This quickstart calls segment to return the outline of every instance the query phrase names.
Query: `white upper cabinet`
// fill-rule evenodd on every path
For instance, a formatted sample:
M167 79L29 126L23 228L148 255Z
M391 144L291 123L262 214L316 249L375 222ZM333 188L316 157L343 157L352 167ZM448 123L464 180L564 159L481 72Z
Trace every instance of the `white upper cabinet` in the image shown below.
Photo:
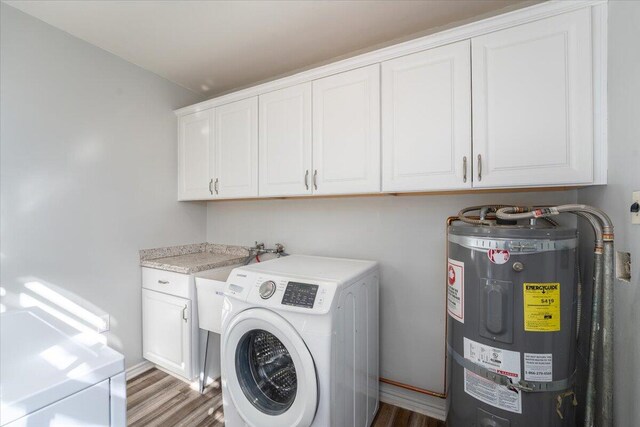
M179 200L209 200L239 198L445 191L453 190L592 185L606 183L607 166L606 89L607 3L563 1L547 2L323 66L177 110L179 118Z
M234 102L214 108L213 115L213 139L215 166L214 180L213 184L214 196L218 198L233 198L258 197L258 97L253 97L243 100Z
M382 63L382 191L426 191L471 188L471 88L470 41L467 40L388 61Z
M472 38L474 187L503 187L591 183L593 179L593 157L594 147L592 61L591 12L588 7L575 11Z
M205 199L213 195L209 192L213 171L211 136L211 114L209 110L179 117L178 122L178 200L184 200Z
M380 191L380 78L379 63L369 66L337 74L317 80L313 82L313 194L373 193Z
M312 166L312 100L312 83L305 83L259 96L259 121L260 125L259 142L259 196L271 196L302 195L311 194Z

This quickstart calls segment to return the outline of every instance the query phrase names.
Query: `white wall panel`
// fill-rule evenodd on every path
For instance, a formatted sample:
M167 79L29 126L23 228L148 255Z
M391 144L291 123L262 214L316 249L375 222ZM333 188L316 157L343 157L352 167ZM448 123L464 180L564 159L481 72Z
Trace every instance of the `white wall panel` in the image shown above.
M39 302L88 326L87 316L72 313L58 305L68 299L90 308L89 312L110 315L110 332L106 333L108 344L125 354L127 367L142 361L140 268L138 249L203 241L205 233L205 208L203 204L177 202L177 121L172 109L198 101L197 95L12 8L1 4L1 131L0 176L1 212L1 286L7 290L2 302L8 309L20 304L20 294L25 303ZM24 286L30 282L38 282L43 286L32 286L39 294Z
M615 313L614 326L614 402L615 424L621 426L636 425L640 416L640 406L637 402L640 391L640 334L637 329L640 324L640 237L640 226L631 224L629 208L631 204L631 192L640 190L640 111L640 51L637 47L637 42L640 38L640 2L609 2L608 104L610 113L608 119L609 141L608 185L578 190L578 202L603 208L610 216L615 226L615 250L630 252L632 269L631 283L614 281ZM592 257L593 245L590 228L585 226L582 231L587 238L582 241L581 258L590 261ZM583 276L587 281L592 277L589 264L585 263Z

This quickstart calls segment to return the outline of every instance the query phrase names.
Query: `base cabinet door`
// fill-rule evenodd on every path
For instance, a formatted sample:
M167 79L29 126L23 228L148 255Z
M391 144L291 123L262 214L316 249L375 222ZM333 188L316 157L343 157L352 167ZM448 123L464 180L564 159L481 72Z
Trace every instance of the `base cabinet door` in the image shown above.
M591 13L589 7L481 36L472 39L474 187L502 187L591 183L593 179L593 107Z
M468 39L460 42L387 61L382 63L382 190L386 192L393 191L426 191L471 188L470 160L471 154L471 88L470 43Z
M142 293L143 335L143 357L156 364L187 379L193 379L192 366L191 341L191 301L183 298L143 289Z
M313 82L313 193L320 195L328 194L373 193L380 191L380 77L379 63L369 66L326 77Z
M214 194L215 198L233 198L258 197L258 97L253 97L214 108L213 130L214 134L213 140L215 165Z
M207 110L180 117L178 121L178 200L195 200L212 198L213 194L212 189L213 163L212 159L211 130L211 110Z
M311 144L312 132L311 122L312 118L311 89L311 82L298 85L272 92L259 96L259 192L260 196L311 195L312 148Z

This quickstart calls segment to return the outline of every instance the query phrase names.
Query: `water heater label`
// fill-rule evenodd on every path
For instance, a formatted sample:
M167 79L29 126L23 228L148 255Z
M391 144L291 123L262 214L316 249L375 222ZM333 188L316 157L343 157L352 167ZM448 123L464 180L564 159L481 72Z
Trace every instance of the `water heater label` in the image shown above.
M464 337L464 358L491 371L511 378L515 384L521 379L520 352L513 351L487 346ZM521 413L521 393L516 390L510 390L505 386L499 385L490 380L477 375L465 369L465 382L464 389L466 393L483 402L501 409L516 413Z
M533 381L548 382L552 381L553 362L552 361L553 358L551 353L524 353L524 377L525 381Z
M525 331L536 332L547 332L560 331L560 315L561 311L560 300L560 283L523 283L524 327Z
M449 315L460 322L464 324L464 262L448 259L447 296L447 310Z

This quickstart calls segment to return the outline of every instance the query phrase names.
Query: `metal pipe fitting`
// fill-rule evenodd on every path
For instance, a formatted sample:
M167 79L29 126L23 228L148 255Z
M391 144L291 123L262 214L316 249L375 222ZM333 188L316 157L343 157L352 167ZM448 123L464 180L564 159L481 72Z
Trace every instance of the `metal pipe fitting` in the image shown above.
M602 285L602 271L603 253L594 252L594 271L592 293L591 327L588 360L589 360L586 395L585 418L585 427L593 427L595 423L596 391L596 367L598 363L598 357L600 345L599 340L600 340Z
M603 373L599 415L600 426L613 426L613 379L614 371L613 364L614 348L613 350L614 314L614 291L613 287L614 279L614 246L613 241L605 241L604 245L603 264L603 278L604 282L602 288L603 297L602 300L602 329L601 333L602 337L601 343L602 349L602 371Z

